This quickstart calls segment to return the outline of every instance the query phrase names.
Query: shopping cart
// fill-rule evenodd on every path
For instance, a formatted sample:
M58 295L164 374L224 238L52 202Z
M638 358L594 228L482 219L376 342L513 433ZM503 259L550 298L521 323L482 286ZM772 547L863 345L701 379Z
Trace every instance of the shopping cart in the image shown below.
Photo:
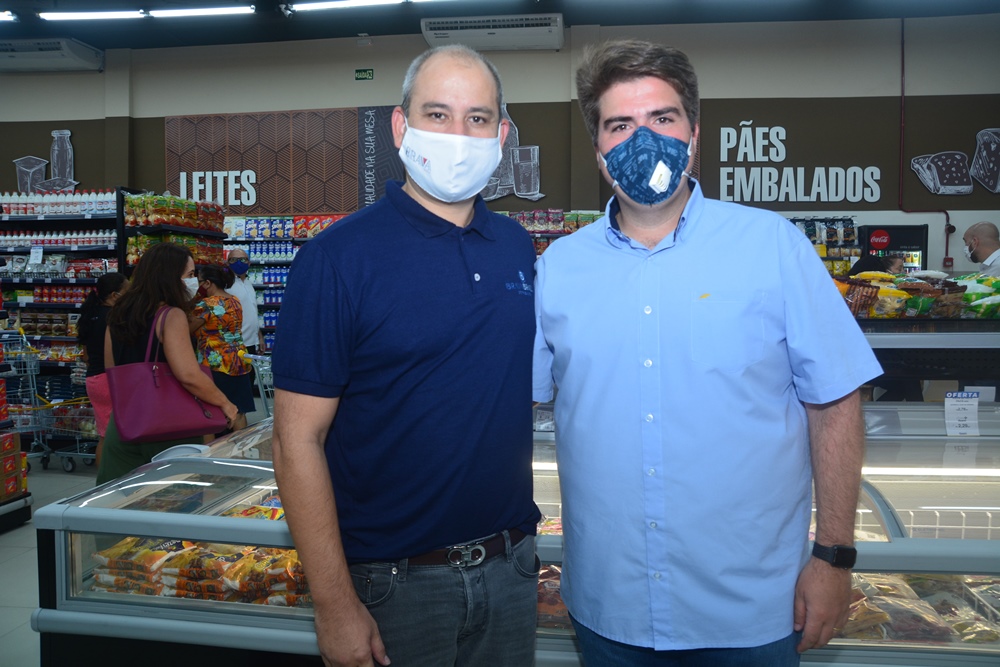
M239 356L250 363L255 373L257 386L258 386L264 411L266 417L271 417L274 398L274 392L273 377L271 365L271 357L268 355L254 355L241 350Z
M48 404L43 414L43 423L50 446L53 440L62 441L61 444L72 443L68 446L51 449L52 454L60 458L63 470L70 473L75 470L77 457L87 465L93 465L96 459L95 451L98 438L94 410L87 398L80 398L71 400Z
M29 461L36 458L40 459L43 469L47 469L52 451L48 446L44 438L44 426L43 421L45 408L38 397L37 378L40 366L39 351L30 345L22 330L0 330L0 346L3 352L3 363L0 367L0 378L4 379L9 417L13 422L13 429L20 433L23 441L30 437L30 443L27 443L27 454Z

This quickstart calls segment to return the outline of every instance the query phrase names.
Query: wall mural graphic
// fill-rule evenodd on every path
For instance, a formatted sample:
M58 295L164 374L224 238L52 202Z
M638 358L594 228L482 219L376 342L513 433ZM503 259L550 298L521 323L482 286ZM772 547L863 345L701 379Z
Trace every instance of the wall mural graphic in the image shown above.
M64 129L51 131L50 161L33 156L25 156L14 160L19 193L36 193L72 191L79 182L74 179L74 158L73 147L69 138L72 132ZM45 166L50 165L50 178L45 179Z
M928 191L936 195L967 195L972 193L974 188L973 178L994 194L1000 192L1000 128L979 130L976 137L976 149L970 169L968 157L964 152L953 150L918 156L912 159L910 165Z
M485 201L491 201L512 194L520 198L537 201L545 196L540 190L540 176L539 145L520 145L518 129L508 112L507 104L502 106L502 117L509 122L510 129L503 145L501 162L481 194Z

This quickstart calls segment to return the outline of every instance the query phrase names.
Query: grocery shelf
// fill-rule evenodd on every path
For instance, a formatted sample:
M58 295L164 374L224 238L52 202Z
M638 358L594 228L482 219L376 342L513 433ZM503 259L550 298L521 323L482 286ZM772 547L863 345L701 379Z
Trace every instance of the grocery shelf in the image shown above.
M77 284L92 285L97 283L97 278L22 278L0 277L0 284L11 284L36 285L51 284L58 285Z
M27 246L19 246L0 248L3 252L11 254L30 254L32 247L40 247L46 252L84 252L115 251L117 246L114 244L99 244L97 245L49 245Z
M83 303L73 303L69 304L63 303L52 303L28 302L15 301L13 302L3 302L3 309L10 309L37 308L50 308L67 310L80 309Z
M143 226L125 227L125 233L130 236L139 235L155 235L165 233L181 233L220 239L227 239L227 234L220 231L207 230L173 225L155 225L153 226Z
M27 222L39 222L50 221L61 222L86 220L103 221L115 221L116 215L113 211L109 213L85 213L63 214L23 215L4 214L0 217L0 221L5 222L14 222L18 223Z

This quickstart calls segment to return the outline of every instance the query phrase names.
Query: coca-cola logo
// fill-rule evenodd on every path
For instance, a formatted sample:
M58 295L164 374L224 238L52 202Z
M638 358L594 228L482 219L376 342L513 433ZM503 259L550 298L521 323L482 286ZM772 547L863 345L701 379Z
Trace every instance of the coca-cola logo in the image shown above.
M872 249L880 250L887 248L890 239L887 231L879 229L872 232L869 238L869 244Z

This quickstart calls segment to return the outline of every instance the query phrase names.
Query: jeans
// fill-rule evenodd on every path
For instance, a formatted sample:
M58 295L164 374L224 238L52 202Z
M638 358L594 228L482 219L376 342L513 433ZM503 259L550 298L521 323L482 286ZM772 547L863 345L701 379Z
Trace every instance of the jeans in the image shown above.
M407 559L394 563L368 563L352 565L350 569L356 592L375 620L392 664L402 667L482 667L529 667L534 664L537 605L537 579L539 567L534 548L534 536L527 535L513 548L505 530L506 551L477 565L458 567L443 565L409 566Z
M795 632L785 638L763 646L743 648L716 648L657 651L651 648L634 646L617 642L603 637L590 630L571 617L585 667L797 667L801 661L796 648L801 638L801 632Z

